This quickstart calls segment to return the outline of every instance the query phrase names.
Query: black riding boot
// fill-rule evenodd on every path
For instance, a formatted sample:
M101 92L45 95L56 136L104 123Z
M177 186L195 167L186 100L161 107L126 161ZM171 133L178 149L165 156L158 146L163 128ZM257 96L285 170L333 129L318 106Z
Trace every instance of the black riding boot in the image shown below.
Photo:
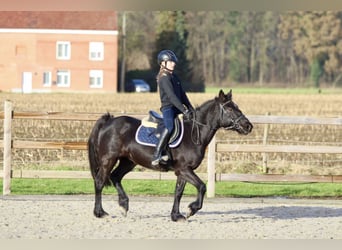
M161 133L159 141L156 147L155 151L153 155L152 162L151 162L153 166L159 165L159 164L162 159L162 151L166 148L169 138L169 134L168 129L164 128L164 129Z

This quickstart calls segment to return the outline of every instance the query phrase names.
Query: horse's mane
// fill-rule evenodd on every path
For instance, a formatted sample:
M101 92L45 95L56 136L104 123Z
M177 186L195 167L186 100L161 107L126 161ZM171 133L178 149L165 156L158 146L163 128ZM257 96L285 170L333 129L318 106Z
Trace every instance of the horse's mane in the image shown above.
M216 100L214 99L210 100L209 100L205 102L199 106L196 107L196 110L200 112L206 111L211 108L213 103Z

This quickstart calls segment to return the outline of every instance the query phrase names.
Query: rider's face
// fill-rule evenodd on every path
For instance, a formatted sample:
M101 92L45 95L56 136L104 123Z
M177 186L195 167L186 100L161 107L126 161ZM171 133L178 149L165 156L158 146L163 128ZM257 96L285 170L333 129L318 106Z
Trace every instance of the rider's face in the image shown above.
M166 61L166 68L169 70L173 71L175 67L176 63L175 65L175 62L171 61Z

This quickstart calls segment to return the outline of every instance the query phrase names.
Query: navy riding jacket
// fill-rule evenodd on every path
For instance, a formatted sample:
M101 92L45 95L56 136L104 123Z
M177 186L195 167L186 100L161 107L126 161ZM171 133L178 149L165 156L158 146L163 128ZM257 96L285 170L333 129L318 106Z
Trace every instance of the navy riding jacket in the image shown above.
M159 91L161 103L161 111L163 108L170 107L176 107L180 112L184 113L186 109L183 105L183 104L189 109L193 109L193 108L185 92L182 87L181 83L178 77L174 74L168 74L164 73L160 78L158 82L159 86Z

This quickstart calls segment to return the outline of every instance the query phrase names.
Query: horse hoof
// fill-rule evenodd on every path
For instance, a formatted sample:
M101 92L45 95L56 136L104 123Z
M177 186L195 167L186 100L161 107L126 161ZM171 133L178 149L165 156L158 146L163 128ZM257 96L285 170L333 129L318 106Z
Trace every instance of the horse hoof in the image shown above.
M120 206L121 214L125 217L127 217L127 211L124 207Z
M187 219L183 216L179 218L178 218L176 222L185 222Z
M177 222L185 222L186 220L186 219L183 215L179 214L175 215L172 215L171 217L172 221Z
M94 213L95 217L100 218L104 218L102 217L108 216L108 213L103 210L101 211L94 211Z
M194 215L195 213L190 207L189 210L187 214L186 213L186 218L188 218Z

